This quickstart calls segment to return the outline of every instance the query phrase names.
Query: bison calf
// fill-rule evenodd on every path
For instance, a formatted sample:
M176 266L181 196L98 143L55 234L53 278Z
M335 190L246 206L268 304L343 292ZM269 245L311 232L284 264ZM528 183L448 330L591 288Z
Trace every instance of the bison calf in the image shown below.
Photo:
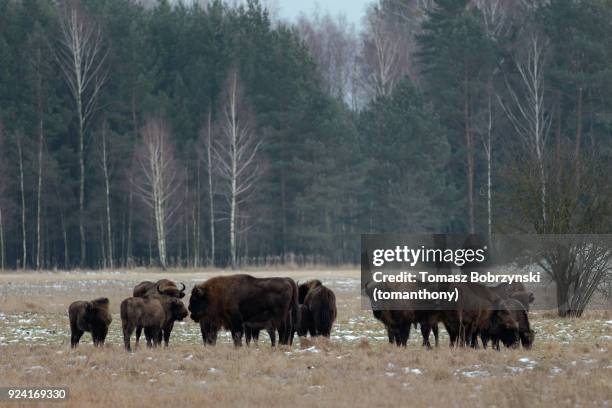
M159 345L161 341L160 334L162 326L165 320L165 313L161 302L157 299L145 297L147 298L132 297L126 299L121 303L120 310L124 340L124 344L127 351L131 351L130 340L132 334L137 327L144 328L145 335L148 347Z
M99 346L103 345L107 334L109 325L112 321L112 317L109 311L109 300L106 298L100 298L90 301L75 301L70 305L68 310L71 332L71 347L73 348L77 346L84 332L91 332L94 346Z

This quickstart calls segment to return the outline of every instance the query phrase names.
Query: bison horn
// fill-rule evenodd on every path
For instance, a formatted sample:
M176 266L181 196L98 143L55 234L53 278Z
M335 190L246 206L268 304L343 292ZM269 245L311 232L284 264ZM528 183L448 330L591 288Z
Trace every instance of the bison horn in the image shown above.
M183 282L179 283L182 285L182 289L180 289L180 292L184 292L186 288L185 284Z
M159 284L156 285L157 291L158 293L162 294L164 293L160 290L159 285Z

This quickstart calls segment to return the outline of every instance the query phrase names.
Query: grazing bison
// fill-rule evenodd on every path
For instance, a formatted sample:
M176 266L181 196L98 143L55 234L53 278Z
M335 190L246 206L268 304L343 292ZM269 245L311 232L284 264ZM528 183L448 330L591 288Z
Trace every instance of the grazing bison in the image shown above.
M138 297L133 297L123 300L120 306L120 312L122 323L124 342L125 347L127 351L131 351L130 340L132 334L137 327L144 328L145 335L148 347L156 346L161 343L161 339L160 334L162 326L165 322L166 316L164 309L161 303L158 299L149 297L142 298Z
M500 340L506 347L517 347L519 343L526 349L530 349L533 343L535 335L534 331L531 329L528 317L528 313L522 302L515 299L509 299L504 302L513 318L518 324L518 331L512 330L508 330L504 325L497 321L497 317L494 318L490 332L490 338L495 349L499 350L499 344Z
M195 286L192 291L188 308L194 321L200 323L202 337L205 344L215 344L218 331L222 329L230 330L235 346L240 346L242 342L242 337L245 327L254 328L265 328L269 330L278 330L281 343L288 345L293 336L294 328L299 322L297 288L293 280L286 278L256 278L250 275L240 274L236 275L214 277L201 284Z
M306 307L300 309L301 314L303 319L300 324L302 333L308 331L312 337L321 335L326 337L330 337L332 326L337 316L336 299L333 291L326 287L318 280L312 280L305 283L300 284L298 290L300 303Z
M76 301L70 304L68 311L71 331L71 347L73 348L77 346L84 332L91 332L94 346L103 346L112 317L109 311L109 302L108 298L99 298L91 301Z
M177 298L183 298L185 295L185 285L181 283L183 289L179 289L176 284L172 281L167 279L161 279L156 282L144 281L135 286L133 293L133 297L142 297L153 294L157 294L160 292L165 295Z
M459 291L459 298L456 309L460 345L470 344L473 347L477 347L477 338L480 334L484 346L486 347L490 333L493 328L497 329L501 328L508 333L518 333L518 324L508 307L505 300L500 298L494 291L484 285L473 283L464 283L455 285Z

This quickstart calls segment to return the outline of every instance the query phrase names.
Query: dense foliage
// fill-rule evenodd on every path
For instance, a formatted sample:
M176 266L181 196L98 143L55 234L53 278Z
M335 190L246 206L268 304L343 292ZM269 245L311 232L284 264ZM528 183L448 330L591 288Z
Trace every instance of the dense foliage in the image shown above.
M487 185L493 193L491 223L500 230L532 210L516 198L532 192L528 179L516 188L512 175L524 168L513 157L524 157L526 148L502 110L514 110L512 95L520 96L520 75L514 62L524 55L524 39L535 32L546 39L545 94L549 125L549 175L566 159L576 164L580 158L602 164L601 168L581 170L585 177L607 177L612 150L610 109L612 52L610 47L612 6L609 1L555 0L521 10L508 10L502 30L491 32L484 8L466 0L440 0L417 19L418 29L401 32L411 36L410 68L395 70L403 76L384 88L392 91L372 96L331 92L321 66L297 28L270 20L266 10L255 0L236 7L217 1L189 6L168 1L100 0L62 1L32 0L0 0L0 261L3 267L67 268L76 266L145 265L158 263L155 226L152 213L138 194L139 164L137 158L144 124L153 117L167 123L179 176L173 199L180 205L168 222L168 264L192 266L229 263L228 201L215 171L211 176L214 200L210 203L205 138L210 113L211 139L218 137L224 122L225 91L229 71L237 69L260 148L256 158L261 174L238 207L238 255L241 263L316 262L356 262L361 232L487 231ZM80 16L100 28L102 53L98 61L106 78L92 116L84 131L85 195L83 215L87 246L82 260L79 227L79 131L74 99L58 60L61 20L69 7L78 7ZM492 184L487 184L487 161L482 148L488 118L494 124ZM609 183L601 182L585 193L609 199ZM211 260L211 221L215 225L216 250ZM540 221L534 220L532 230L553 231ZM102 147L108 152L106 179ZM393 2L381 1L378 14ZM357 57L349 64L368 63Z

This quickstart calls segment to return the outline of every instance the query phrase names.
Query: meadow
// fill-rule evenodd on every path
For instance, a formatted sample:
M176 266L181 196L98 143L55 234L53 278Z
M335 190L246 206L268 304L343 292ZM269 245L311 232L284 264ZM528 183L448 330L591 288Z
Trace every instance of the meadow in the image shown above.
M371 311L362 309L359 293L359 271L351 269L274 270L248 271L256 276L290 276L299 281L317 277L336 292L338 303L338 316L331 339L299 339L290 347L271 348L266 334L262 334L258 346L234 348L228 335L223 333L216 347L203 347L198 326L189 319L176 325L167 349L141 349L127 354L123 348L118 306L122 299L129 297L136 282L167 277L186 284L188 293L195 284L224 271L152 271L16 273L0 274L0 386L60 386L69 388L69 400L51 406L79 407L84 406L107 407L167 405L188 406L313 406L333 407L378 406L516 407L525 406L612 406L612 313L608 311L590 311L582 319L559 319L551 312L536 311L529 315L537 337L533 349L493 350L450 349L443 329L439 349L422 349L420 331L412 331L409 345L404 349L389 345L382 325L372 317ZM77 299L87 300L104 295L110 299L113 319L105 347L95 350L88 332L76 350L69 349L68 304ZM0 405L27 406L23 404L0 402Z

